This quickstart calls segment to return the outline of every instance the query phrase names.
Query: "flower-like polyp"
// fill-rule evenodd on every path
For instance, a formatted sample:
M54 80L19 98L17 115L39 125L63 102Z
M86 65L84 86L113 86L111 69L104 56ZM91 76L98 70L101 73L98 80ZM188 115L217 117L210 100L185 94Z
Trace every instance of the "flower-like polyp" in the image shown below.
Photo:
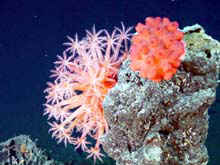
M183 40L183 33L178 28L178 22L172 22L167 18L162 18L158 17L154 18L148 16L146 19L145 25L140 23L137 24L136 29L137 33L133 36L132 41L130 52L131 65L130 66L133 71L139 71L140 77L149 79L155 82L159 82L163 80L167 80L171 79L174 74L175 74L177 69L180 65L182 59L184 58L185 48Z

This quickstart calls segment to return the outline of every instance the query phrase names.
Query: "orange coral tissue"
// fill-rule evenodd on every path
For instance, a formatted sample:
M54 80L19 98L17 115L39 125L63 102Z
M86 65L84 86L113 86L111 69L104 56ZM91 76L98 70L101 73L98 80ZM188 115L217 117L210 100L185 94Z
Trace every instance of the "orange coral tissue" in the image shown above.
M178 22L172 22L167 18L162 18L158 17L154 18L147 16L145 24L138 23L136 27L137 34L133 36L132 40L132 44L130 54L131 64L130 66L133 71L139 71L140 77L149 79L155 82L159 82L163 80L167 80L171 79L174 74L175 74L177 69L180 65L180 63L184 56L185 50L183 39L183 33L178 28Z

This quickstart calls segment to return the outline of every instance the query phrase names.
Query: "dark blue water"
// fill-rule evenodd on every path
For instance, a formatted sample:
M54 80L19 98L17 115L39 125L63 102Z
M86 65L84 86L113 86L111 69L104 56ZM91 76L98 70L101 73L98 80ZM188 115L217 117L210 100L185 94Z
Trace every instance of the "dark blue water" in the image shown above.
M79 163L81 161L85 164L91 164L91 161L84 161L86 156L81 152L75 152L72 146L57 145L55 140L51 140L51 135L48 134L48 127L46 117L42 117L43 109L42 104L45 102L43 90L45 89L50 74L49 70L53 69L57 54L61 54L64 49L62 45L67 40L66 36L73 36L77 32L81 38L85 33L84 29L90 29L94 23L97 29L106 29L111 31L114 26L119 26L122 20L126 26L134 26L139 22L143 22L147 16L153 16L168 17L173 21L175 20L179 22L181 28L185 26L197 23L201 24L209 35L220 41L220 6L217 1L211 0L132 0L86 0L88 1L71 0L0 0L0 142L13 136L21 134L30 134L33 139L37 138L41 147L47 149L47 152L57 160L66 161L74 161ZM220 91L218 91L216 101L210 110L210 125L208 138L206 143L208 148L210 158L209 165L216 165L220 164L220 98ZM108 164L115 164L110 159Z

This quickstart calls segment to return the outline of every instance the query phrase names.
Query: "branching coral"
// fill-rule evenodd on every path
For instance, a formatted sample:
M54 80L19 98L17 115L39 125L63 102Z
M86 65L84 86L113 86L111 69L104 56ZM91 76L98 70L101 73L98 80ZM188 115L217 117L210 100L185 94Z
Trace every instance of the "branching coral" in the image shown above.
M101 160L101 156L104 156L100 152L100 139L106 131L108 133L108 125L105 119L102 104L104 98L108 92L116 83L118 70L124 57L125 56L120 56L121 47L124 47L124 51L128 50L127 43L131 35L129 32L131 28L126 29L122 23L122 29L117 28L110 34L105 30L96 31L94 26L91 31L87 31L87 36L80 41L77 35L75 35L75 39L68 37L70 42L63 44L69 47L63 52L63 56L58 56L58 61L54 62L56 66L52 73L51 77L55 77L54 83L48 82L48 88L44 91L48 94L46 97L47 101L45 105L45 115L47 114L49 119L53 117L56 121L48 124L51 126L50 130L54 138L58 140L58 144L63 141L65 144L70 143L76 145L76 149L80 147L84 151L89 153L88 158L91 157ZM95 146L91 146L87 139L87 134L96 140ZM74 131L81 133L79 137L74 137Z
M183 38L183 33L178 28L178 22L170 22L168 18L161 19L160 17L153 18L149 17L146 19L146 24L144 25L140 23L136 26L137 35L133 36L130 56L131 60L131 69L134 71L139 71L141 77L150 79L155 82L159 82L164 79L169 80L175 73L180 64L180 60L184 57L184 44L182 40Z

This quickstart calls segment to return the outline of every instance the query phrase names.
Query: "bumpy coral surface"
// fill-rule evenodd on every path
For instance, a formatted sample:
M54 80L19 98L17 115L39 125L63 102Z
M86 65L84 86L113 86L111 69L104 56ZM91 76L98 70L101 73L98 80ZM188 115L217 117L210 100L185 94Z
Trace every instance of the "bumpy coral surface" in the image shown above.
M171 79L174 74L175 74L177 69L180 65L181 60L184 56L184 44L182 40L183 38L183 33L178 28L178 22L170 22L168 18L162 18L158 17L154 18L148 17L147 16L145 25L139 23L136 27L137 34L132 38L132 43L130 56L131 60L131 64L130 66L133 71L139 71L141 77L150 79L155 82L159 82L164 79L167 80Z
M56 138L59 144L62 140L65 144L70 143L76 145L76 149L80 147L84 151L89 153L88 158L91 157L100 159L104 155L100 153L100 137L102 137L104 133L108 131L108 125L105 119L102 104L104 98L108 91L117 83L117 73L121 63L124 58L120 55L121 47L124 47L125 51L128 49L126 44L129 39L131 28L126 29L122 23L122 29L117 28L110 34L105 30L96 31L94 26L92 31L87 31L87 36L80 41L76 34L75 39L69 38L70 42L63 44L69 47L63 52L63 56L58 56L59 60L55 62L56 66L55 70L51 70L53 74L50 76L56 78L54 83L48 82L48 88L44 91L48 94L46 97L47 101L45 105L45 114L48 114L49 118L55 119L55 121L49 124L51 127L52 137ZM96 144L93 146L87 141L87 135L95 139ZM78 131L78 136L74 136L74 131Z

